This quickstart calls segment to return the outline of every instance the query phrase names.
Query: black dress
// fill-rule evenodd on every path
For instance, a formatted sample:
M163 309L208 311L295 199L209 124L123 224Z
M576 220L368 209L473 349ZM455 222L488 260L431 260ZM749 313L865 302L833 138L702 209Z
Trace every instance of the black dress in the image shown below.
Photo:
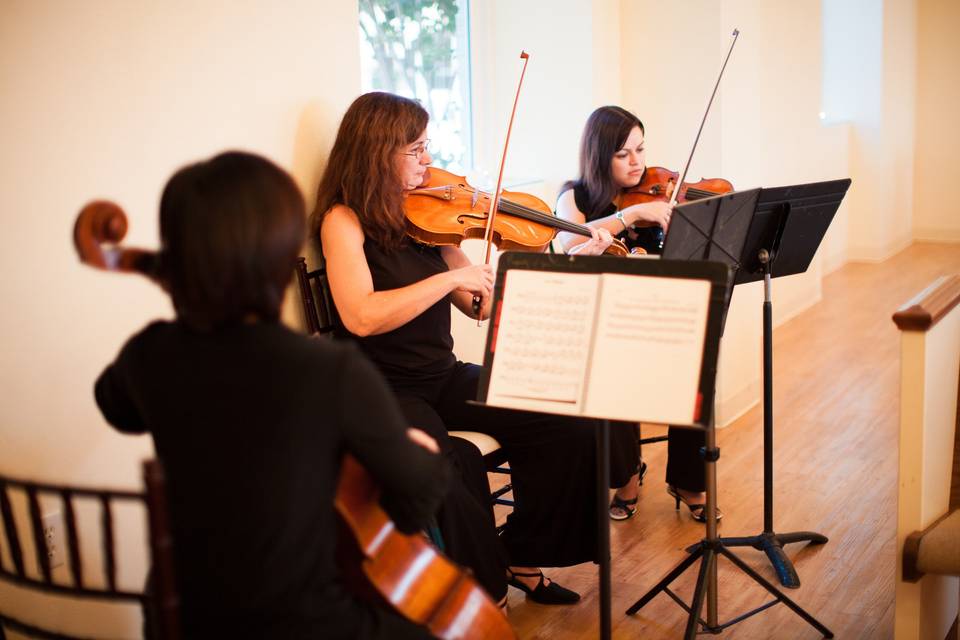
M340 328L340 335L355 339L386 376L409 423L425 430L440 442L451 464L459 470L460 483L454 482L438 518L448 555L472 569L494 598L502 597L506 589L504 568L507 564L523 566L566 566L596 560L595 421L473 406L466 401L476 399L480 366L456 361L450 329L451 302L448 295L405 325L380 335L358 338ZM363 246L376 291L398 289L448 270L439 250L407 240L400 249L386 251L368 239ZM471 445L447 436L447 431L461 429L487 433L500 442L510 463L515 505L501 536L496 536L486 473L478 451ZM632 469L611 479L611 483L624 484L637 467L634 456Z
M394 398L374 367L353 346L309 339L274 323L247 324L201 334L178 322L156 322L131 339L96 382L95 397L106 419L122 433L151 433L166 473L183 632L186 638L429 638L427 631L380 609L361 604L338 584L335 557L336 524L333 501L342 453L352 452L384 489L383 503L401 530L416 531L430 521L449 481L443 460L409 441Z
M704 492L706 487L705 466L699 450L705 446L705 434L700 430L672 427L668 431L668 455L666 473L666 482L679 488L694 492ZM639 246L651 254L659 254L662 250L660 246L663 236L661 227L642 227L628 229L617 234L616 238L624 242L629 249ZM585 214L587 222L607 217L615 213L617 209L613 202L598 212L589 212L589 203L585 187L578 183L573 183L574 199L578 209Z

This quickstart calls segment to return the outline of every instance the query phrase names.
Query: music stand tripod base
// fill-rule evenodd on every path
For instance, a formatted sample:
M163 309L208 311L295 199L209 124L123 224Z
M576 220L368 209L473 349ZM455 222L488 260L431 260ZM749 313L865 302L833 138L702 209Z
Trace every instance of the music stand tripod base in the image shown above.
M817 630L826 638L834 638L833 632L807 612L774 585L750 567L724 545L724 540L716 536L716 477L715 464L719 456L719 450L715 445L715 432L712 426L707 430L707 446L704 451L707 469L707 536L698 543L687 549L689 554L669 572L657 584L626 611L626 615L633 615L660 593L664 592L689 614L684 636L685 640L694 640L698 632L716 634L779 603L784 604ZM755 582L762 586L775 599L723 623L717 621L717 559L721 556L725 557ZM700 564L692 601L689 606L674 592L669 588L672 582L699 560ZM707 620L700 617L705 599L708 607Z

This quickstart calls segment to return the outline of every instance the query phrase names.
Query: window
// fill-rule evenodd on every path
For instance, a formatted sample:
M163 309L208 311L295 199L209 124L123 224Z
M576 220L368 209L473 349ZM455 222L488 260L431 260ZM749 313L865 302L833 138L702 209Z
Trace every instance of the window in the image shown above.
M457 173L465 173L473 164L470 101L469 0L359 0L359 15L362 87L364 91L381 90L419 100L430 114L429 134L435 164Z

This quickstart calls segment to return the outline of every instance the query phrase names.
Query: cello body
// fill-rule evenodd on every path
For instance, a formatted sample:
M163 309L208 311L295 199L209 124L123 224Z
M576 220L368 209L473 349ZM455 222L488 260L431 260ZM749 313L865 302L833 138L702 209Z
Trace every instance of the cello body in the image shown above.
M342 463L335 503L345 531L338 541L338 556L341 572L350 590L361 597L392 609L405 618L428 628L434 636L444 639L512 639L516 637L506 617L479 584L462 569L437 551L422 535L401 533L379 505L380 491L366 471L354 457L345 454Z

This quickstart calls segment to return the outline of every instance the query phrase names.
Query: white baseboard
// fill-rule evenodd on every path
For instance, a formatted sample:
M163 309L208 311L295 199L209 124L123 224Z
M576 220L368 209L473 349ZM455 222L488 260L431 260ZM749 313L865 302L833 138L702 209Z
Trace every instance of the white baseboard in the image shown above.
M907 248L914 241L913 234L905 234L881 247L851 247L849 251L848 261L855 262L880 263L892 257Z
M718 399L717 405L716 428L722 428L727 427L755 406L761 402L761 380L758 378L750 383L730 397Z
M954 228L915 228L913 235L915 241L943 243L960 243L960 229Z
M821 263L821 276L825 276L843 267L848 261L847 256L842 253L834 255L824 256Z

